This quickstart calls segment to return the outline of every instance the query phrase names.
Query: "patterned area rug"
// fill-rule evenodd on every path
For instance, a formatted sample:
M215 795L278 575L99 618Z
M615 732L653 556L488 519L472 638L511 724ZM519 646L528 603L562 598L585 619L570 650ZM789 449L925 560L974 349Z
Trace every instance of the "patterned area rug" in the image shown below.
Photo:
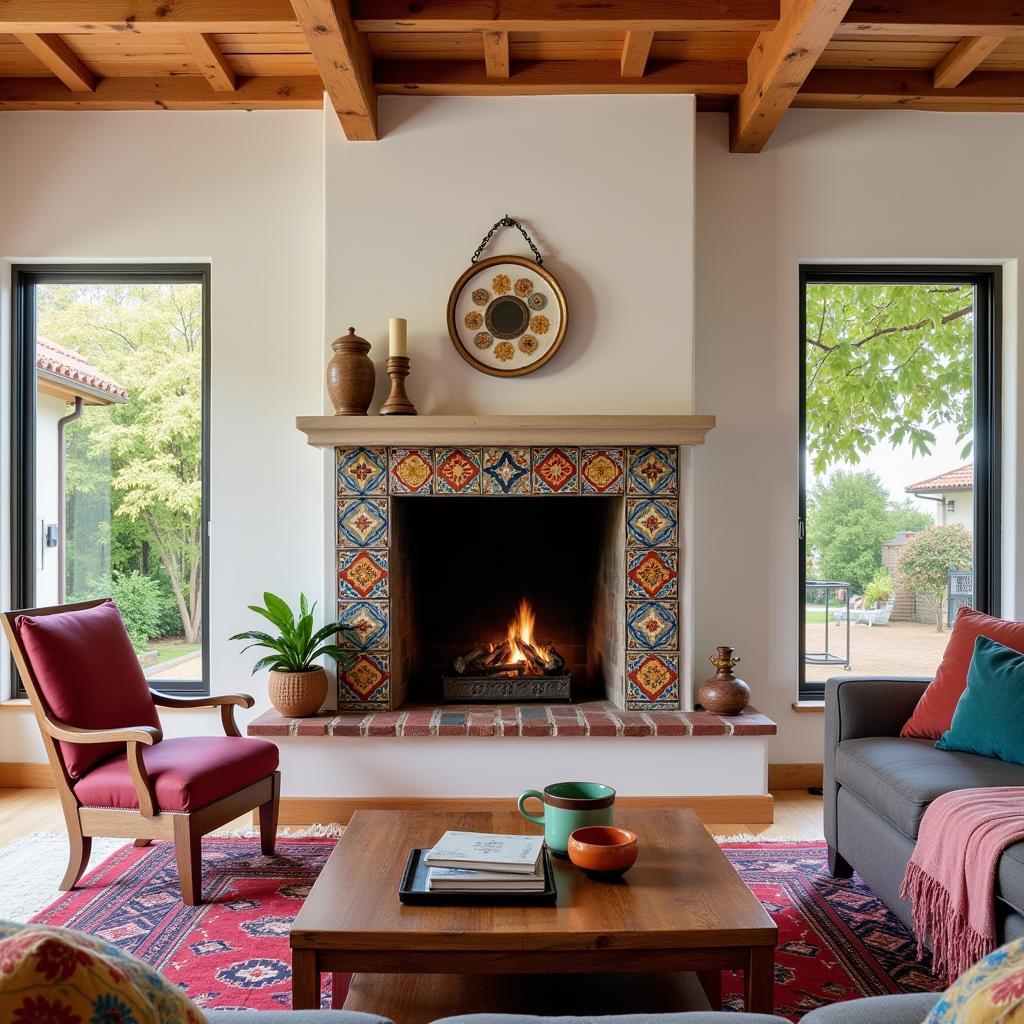
M87 877L81 890L65 895L32 920L70 927L101 936L152 964L184 988L199 1007L272 1009L290 1006L288 927L335 844L331 839L280 839L277 857L262 857L256 839L211 839L204 842L204 893L209 903L192 909L181 904L171 844L161 842L146 850L125 846ZM792 1020L825 1003L894 992L940 990L944 985L930 974L928 962L917 963L914 938L857 877L847 881L832 880L826 869L824 843L725 843L722 848L780 927L776 964L776 1011ZM724 987L727 1004L739 1008L740 978L725 976Z

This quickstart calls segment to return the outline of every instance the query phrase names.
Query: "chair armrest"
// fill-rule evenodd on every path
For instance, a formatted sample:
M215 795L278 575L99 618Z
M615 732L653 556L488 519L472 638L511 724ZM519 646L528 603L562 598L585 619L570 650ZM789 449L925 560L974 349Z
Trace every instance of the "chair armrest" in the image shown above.
M185 709L194 708L220 708L222 725L225 735L239 738L241 734L234 719L234 710L235 706L247 709L254 707L255 699L249 694L231 694L184 697L174 696L153 690L152 694L154 702L158 707Z
M908 720L931 679L927 677L873 676L845 676L828 679L825 691L826 748L848 739L878 736L898 736L903 724Z

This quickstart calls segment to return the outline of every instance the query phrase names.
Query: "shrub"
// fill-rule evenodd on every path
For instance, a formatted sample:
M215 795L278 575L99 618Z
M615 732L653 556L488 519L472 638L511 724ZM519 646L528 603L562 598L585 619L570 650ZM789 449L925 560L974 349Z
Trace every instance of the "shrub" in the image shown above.
M924 597L932 604L936 618L936 631L942 631L942 607L950 569L963 570L970 569L973 563L973 545L971 533L960 523L927 530L911 538L903 548L899 561L899 573L903 584L911 591Z
M891 596L894 588L894 582L888 570L883 567L877 571L866 587L864 593L865 606L870 607L880 607L885 605Z
M160 623L162 606L160 585L157 580L143 575L135 570L129 573L114 572L111 587L111 596L120 611L133 646L140 652L146 649L150 640L160 634Z

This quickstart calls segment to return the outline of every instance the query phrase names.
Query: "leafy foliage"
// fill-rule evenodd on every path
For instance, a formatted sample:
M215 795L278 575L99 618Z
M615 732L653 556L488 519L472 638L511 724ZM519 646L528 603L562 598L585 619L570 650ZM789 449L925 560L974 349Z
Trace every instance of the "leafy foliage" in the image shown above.
M894 587L894 582L890 573L883 567L878 570L864 589L864 597L865 605L870 608L875 608L883 606L890 600Z
M970 569L973 563L973 543L971 533L961 524L953 524L928 530L911 538L904 547L899 558L898 569L904 587L929 601L935 611L937 631L942 631L943 625L942 607L947 587L949 569L964 570Z
M808 497L807 516L807 545L813 556L813 572L825 579L848 582L856 593L862 593L882 566L882 544L902 530L922 530L933 522L925 513L915 510L907 502L896 504L891 501L878 476L870 471L837 470L826 480L817 483Z
M252 605L247 607L272 623L279 632L276 636L257 630L246 631L233 635L230 640L251 640L242 653L254 647L269 649L275 653L258 659L253 668L253 674L262 669L292 672L304 672L314 669L318 658L328 656L344 667L351 665L351 656L331 639L342 634L354 635L353 628L340 622L330 622L314 632L314 615L316 601L310 606L305 594L300 594L299 615L297 619L289 605L281 598L269 592L264 592L264 606Z
M895 446L908 442L916 454L929 455L936 440L934 428L947 423L955 426L964 459L970 454L973 423L972 383L973 361L973 290L970 286L854 284L809 284L806 296L806 325L807 442L815 473L821 475L837 463L857 464L883 440Z
M144 576L136 570L129 573L114 572L110 595L120 611L133 646L138 651L144 651L153 637L159 635L161 597L160 584L151 577Z

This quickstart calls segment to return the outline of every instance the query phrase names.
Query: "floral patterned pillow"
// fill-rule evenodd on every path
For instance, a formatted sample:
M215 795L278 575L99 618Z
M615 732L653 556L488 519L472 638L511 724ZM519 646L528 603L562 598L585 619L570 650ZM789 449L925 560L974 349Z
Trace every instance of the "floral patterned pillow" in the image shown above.
M183 992L143 962L94 937L67 929L0 922L0 1020L8 1024L204 1024L204 1019Z
M1024 1024L1024 939L1017 939L1001 947L981 960L965 973L945 992L928 1017L924 1024Z

